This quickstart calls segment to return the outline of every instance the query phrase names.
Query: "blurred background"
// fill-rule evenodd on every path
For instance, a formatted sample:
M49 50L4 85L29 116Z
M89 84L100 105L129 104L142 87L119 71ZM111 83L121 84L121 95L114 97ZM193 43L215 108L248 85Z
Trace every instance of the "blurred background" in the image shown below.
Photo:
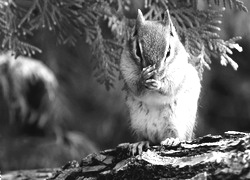
M7 105L1 89L0 98L0 170L5 171L19 169L29 169L47 167L60 167L70 160L79 160L88 154L97 151L116 147L119 143L128 142L134 142L135 140L129 128L128 117L128 112L124 102L121 90L122 83L117 81L115 88L107 91L104 86L98 84L92 74L90 58L91 54L90 47L84 42L80 42L74 47L56 45L56 40L54 35L48 31L40 31L33 37L28 40L43 50L43 54L37 54L34 58L39 59L52 69L58 79L60 86L60 91L65 96L64 106L70 111L70 116L62 123L53 122L44 128L34 127L31 125L25 127L17 123L10 123ZM209 134L221 134L226 131L231 130L248 132L250 129L250 25L250 14L231 10L226 10L222 22L220 35L224 39L228 39L234 36L242 36L242 40L238 43L244 48L242 53L235 51L232 57L239 65L238 71L234 71L232 67L222 67L217 59L213 60L210 71L205 69L202 84L202 92L200 97L196 133L197 137ZM56 135L51 135L50 130L59 125L67 135L67 139L63 139L59 144ZM142 1L134 1L131 6L132 8L128 15L129 17L136 18L137 9L143 7ZM250 9L250 1L244 0L245 5Z

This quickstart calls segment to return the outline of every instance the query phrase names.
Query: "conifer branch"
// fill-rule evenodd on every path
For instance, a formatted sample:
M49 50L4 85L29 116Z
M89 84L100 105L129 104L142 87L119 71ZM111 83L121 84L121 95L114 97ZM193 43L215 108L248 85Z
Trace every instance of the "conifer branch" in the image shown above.
M122 49L122 47L128 38L131 28L135 21L126 17L124 11L129 10L130 6L130 0L39 0L2 0L0 3L0 42L2 50L12 50L17 54L30 55L36 52L42 52L39 48L32 45L27 42L27 37L33 36L35 30L46 28L56 35L57 44L66 44L75 45L78 40L87 42L92 48L93 53L92 60L94 73L98 81L104 84L108 88L112 87L117 77L118 66ZM240 51L243 49L236 43L240 38L238 37L232 38L227 41L221 39L218 33L220 29L221 19L223 13L223 9L228 8L247 12L247 8L241 0L207 0L208 10L197 10L197 0L145 0L145 7L147 11L145 18L151 20L160 20L163 16L164 12L169 9L175 27L187 51L190 55L190 60L196 67L199 72L201 77L204 67L208 68L211 61L211 57L218 57L222 65L230 64L236 70L238 65L229 57L232 53L232 48ZM102 32L101 25L105 24L111 30L112 34L109 38L104 38ZM213 10L214 6L222 7L222 10Z
M192 64L196 64L196 67L200 73L200 77L202 77L203 70L203 66L204 66L210 69L209 65L211 62L211 57L218 57L222 65L230 64L236 71L238 64L228 56L232 54L232 49L237 49L240 53L243 49L236 43L241 37L236 37L226 41L220 38L218 31L220 31L221 18L226 7L230 7L232 9L239 10L247 12L247 9L243 2L236 0L223 0L223 2L218 0L207 0L208 9L203 11L197 10L197 1L187 1L159 0L157 1L145 1L146 7L150 7L150 9L145 16L146 18L159 20L162 19L164 13L166 8L170 9L170 13L172 17L173 22L180 37L187 51L191 56L190 60ZM213 10L212 7L214 5L224 7L220 10ZM204 64L201 66L199 65Z

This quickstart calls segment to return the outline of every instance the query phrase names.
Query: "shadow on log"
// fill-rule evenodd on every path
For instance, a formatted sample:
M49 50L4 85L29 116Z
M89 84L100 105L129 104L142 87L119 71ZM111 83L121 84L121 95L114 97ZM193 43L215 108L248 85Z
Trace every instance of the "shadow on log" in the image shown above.
M193 180L204 179L250 179L250 134L241 132L229 131L222 136L218 135L215 136L207 135L189 142L181 142L177 147L155 146L151 147L140 155L133 157L129 155L129 143L120 144L116 149L101 151L100 154L91 154L79 162L75 161L70 162L60 169L52 169L44 171L40 170L11 172L2 176L2 180L19 179L42 179L59 180L63 179L72 180L78 179L76 180L115 179L189 179Z

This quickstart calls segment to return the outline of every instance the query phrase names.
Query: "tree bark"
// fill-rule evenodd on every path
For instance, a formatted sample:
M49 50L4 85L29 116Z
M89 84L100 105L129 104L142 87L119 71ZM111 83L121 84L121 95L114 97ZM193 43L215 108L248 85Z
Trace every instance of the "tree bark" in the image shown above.
M60 179L74 180L117 179L188 179L192 180L205 179L250 179L250 134L241 132L229 131L222 136L218 135L208 135L201 137L189 142L182 142L178 145L174 147L164 146L155 146L151 147L140 155L134 156L130 156L129 143L125 143L120 145L114 149L106 150L102 151L98 154L91 154L81 160L80 162L74 161L69 162L63 167L59 169L53 169L47 170L43 177L52 180L62 180ZM35 174L39 175L39 170L31 172L32 176L31 178L22 171L15 172L16 176L12 175L9 173L2 176L3 180L15 179L26 177L26 179L40 179Z

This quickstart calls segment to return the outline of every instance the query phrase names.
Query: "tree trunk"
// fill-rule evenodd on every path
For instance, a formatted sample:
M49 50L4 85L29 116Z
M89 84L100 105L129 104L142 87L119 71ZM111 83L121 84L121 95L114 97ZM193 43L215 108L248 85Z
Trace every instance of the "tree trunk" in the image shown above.
M41 170L25 171L11 172L2 176L2 180L17 179L35 179L50 178L50 180L59 180L64 179L71 180L76 179L80 180L109 179L180 179L189 179L193 180L204 179L250 179L250 134L240 132L228 131L223 136L217 135L216 136L208 135L189 142L182 142L177 146L173 147L159 146L155 146L151 147L140 155L134 156L129 155L129 143L120 144L116 149L101 151L100 154L91 154L79 162L74 161L70 162L60 169L54 169L46 170L43 174Z

